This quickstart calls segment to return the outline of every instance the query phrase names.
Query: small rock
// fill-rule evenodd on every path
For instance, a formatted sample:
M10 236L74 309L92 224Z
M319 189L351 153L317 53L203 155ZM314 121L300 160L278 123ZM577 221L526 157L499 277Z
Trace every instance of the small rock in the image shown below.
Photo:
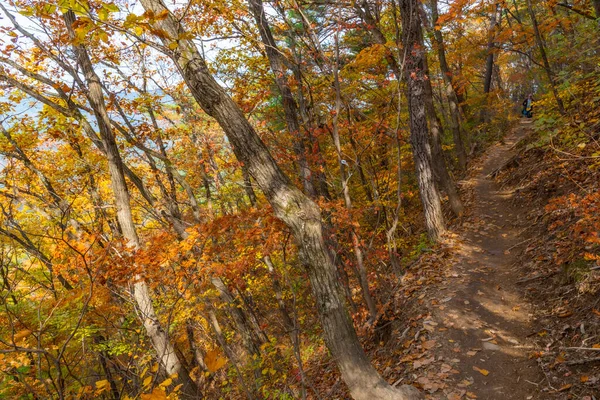
M497 345L493 343L487 342L483 342L482 346L484 350L486 350L497 351L501 349L500 346Z

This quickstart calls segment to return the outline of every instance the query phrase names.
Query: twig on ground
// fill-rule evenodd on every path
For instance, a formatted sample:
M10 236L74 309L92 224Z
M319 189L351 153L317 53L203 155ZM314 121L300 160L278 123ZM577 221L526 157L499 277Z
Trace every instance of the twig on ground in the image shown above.
M595 358L582 359L580 360L568 361L563 364L567 365L579 365L594 362L598 362L600 361L600 357L593 357Z
M537 275L532 277L523 279L516 281L517 284L525 283L539 279L550 277L556 274L558 272L556 271L552 271L554 272L549 272L551 273Z
M534 239L538 237L533 237L522 241L512 246L507 249L509 251L516 247L517 247Z
M548 384L549 388L553 389L551 390L556 390L552 385L548 376L540 359L538 359L538 364L544 375Z
M561 347L561 349L568 350L577 350L594 351L599 351L600 353L600 348L596 348L578 347Z

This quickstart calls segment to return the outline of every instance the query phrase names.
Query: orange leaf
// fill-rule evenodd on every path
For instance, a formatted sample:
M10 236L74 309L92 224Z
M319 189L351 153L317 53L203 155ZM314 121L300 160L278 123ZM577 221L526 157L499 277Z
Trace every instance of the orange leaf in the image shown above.
M208 351L205 357L205 362L207 367L210 372L216 372L226 364L227 360L223 357L218 349Z

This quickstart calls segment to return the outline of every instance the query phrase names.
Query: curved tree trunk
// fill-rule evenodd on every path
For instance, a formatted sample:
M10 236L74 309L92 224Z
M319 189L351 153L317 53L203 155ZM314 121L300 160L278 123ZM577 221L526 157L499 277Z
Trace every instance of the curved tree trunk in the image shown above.
M183 76L193 96L207 114L216 119L229 139L236 157L248 167L248 171L273 207L274 212L291 230L298 246L300 259L309 276L323 327L326 342L353 397L357 400L388 399L410 399L418 397L413 387L393 389L374 369L361 346L346 308L345 302L338 283L336 268L332 261L323 236L323 225L319 207L292 184L288 177L283 173L240 109L219 85L209 72L206 63L191 40L185 38L185 29L160 0L141 0L143 8L156 14L164 14L166 18L153 22L154 27L160 29L166 34L161 38L168 49L174 48L168 52Z

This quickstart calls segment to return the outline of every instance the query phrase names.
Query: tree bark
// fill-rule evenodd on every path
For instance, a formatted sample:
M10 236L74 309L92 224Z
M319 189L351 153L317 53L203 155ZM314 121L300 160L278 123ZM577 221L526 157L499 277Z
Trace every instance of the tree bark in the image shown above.
M455 183L449 173L443 152L441 139L443 135L443 129L435 109L433 99L433 94L426 56L423 59L425 78L424 82L425 92L425 102L429 123L431 143L432 162L436 180L441 188L443 188L448 196L449 202L452 210L455 215L460 217L463 213L464 209L456 188ZM422 42L421 47L425 48Z
M498 23L497 14L500 7L499 3L495 3L490 19L490 27L488 31L487 53L484 80L484 86L483 90L484 94L484 105L481 109L481 113L480 115L482 122L490 122L491 118L489 107L489 94L491 90L494 67L494 59L495 43L496 31Z
M460 169L465 171L467 162L466 152L461 135L460 124L460 114L459 107L461 103L458 98L457 92L454 86L453 74L447 62L445 48L445 44L441 30L436 26L439 16L437 4L437 0L430 0L431 7L433 28L433 36L435 41L440 67L444 81L446 85L446 94L450 108L450 122L453 138L455 148L454 148Z
M341 145L339 131L339 117L342 103L338 69L339 69L339 41L338 34L339 30L336 30L335 39L335 64L333 69L335 93L335 113L333 117L332 128L332 134L340 172L340 177L345 205L348 210L352 210L352 203L348 183L348 178L346 171L345 161L342 156ZM378 312L376 302L370 292L367 272L364 264L364 260L359 237L356 231L353 228L350 233L358 272L359 283L361 287L362 294L369 313L369 320L372 324L377 318Z
M527 0L528 11L531 19L534 31L536 43L540 52L542 59L545 71L549 81L550 86L558 108L559 112L563 115L565 114L565 110L564 105L556 87L556 77L551 68L546 52L545 47L539 28L536 16L532 5L531 0Z
M167 33L161 39L169 51L165 50L172 59L182 75L193 96L207 114L215 118L226 134L239 161L248 167L248 171L273 207L274 212L291 230L298 246L300 259L309 276L320 315L326 342L353 397L357 400L416 398L414 387L394 389L376 372L362 349L346 307L339 285L335 266L332 261L323 236L323 224L319 207L292 184L288 177L283 173L240 109L219 85L208 71L207 65L192 41L185 38L185 31L179 20L172 14L160 0L141 0L143 8L156 14L165 14L165 18L153 22L154 27Z
M434 241L438 241L441 237L445 230L444 221L439 193L434 180L431 149L427 124L426 109L426 96L425 79L426 81L424 60L425 54L425 49L422 45L422 27L419 10L419 4L417 0L400 0L399 5L402 21L402 38L405 50L404 54L405 60L405 75L407 83L411 136L410 140L413 148L413 154L418 184L424 212L426 226L429 237Z
M314 178L311 172L306 156L306 152L305 139L300 131L300 126L298 114L298 107L289 85L287 75L287 69L284 62L283 57L275 41L268 23L264 10L262 0L248 0L248 4L256 22L273 75L278 88L281 94L286 124L293 141L293 145L294 151L297 157L304 189L310 197L315 198L319 195L313 182Z
M117 217L124 237L133 251L139 248L141 244L134 223L131 209L129 192L126 184L123 165L107 111L102 91L102 85L98 76L95 72L86 48L82 45L72 45L87 85L87 97L96 119L108 162L110 179L117 210ZM183 386L181 390L182 395L192 398L198 398L199 394L187 372L183 367L172 344L169 340L168 334L161 326L152 303L150 291L145 281L136 276L136 281L133 285L133 297L138 307L145 330L155 349L159 360L167 375L177 374L180 382ZM64 16L66 26L72 41L75 36L73 25L77 19L72 11L68 11Z

